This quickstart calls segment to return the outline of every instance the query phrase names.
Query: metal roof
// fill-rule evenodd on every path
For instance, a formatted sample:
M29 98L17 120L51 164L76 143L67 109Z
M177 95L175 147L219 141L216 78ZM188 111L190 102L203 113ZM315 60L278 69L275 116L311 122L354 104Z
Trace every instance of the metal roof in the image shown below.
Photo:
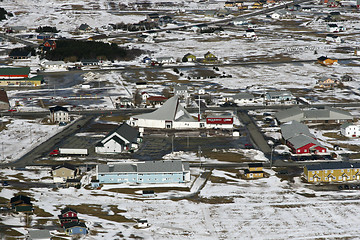
M0 68L0 76L7 75L29 75L30 71L30 67L22 67L20 68Z
M183 172L183 166L182 161L178 160L169 160L165 161L161 160L162 161L147 161L138 163L138 173L157 172Z
M297 106L292 108L277 112L276 114L275 112L275 117L281 122L285 122L295 120L299 122L302 120L303 120L303 114L302 110L298 107Z
M293 121L283 124L279 127L281 127L281 132L284 139L287 140L301 134L303 134L310 137L314 137L310 132L308 127L306 125L294 120Z
M118 163L116 164L104 164L98 165L98 173L112 173L110 172L117 173L135 173L137 172L137 168L136 163Z
M141 119L162 120L183 121L190 122L194 122L196 121L185 109L179 102L179 96L176 95L166 101L160 108L150 113L149 113L138 115L133 116L133 118Z
M51 234L50 234L49 230L28 230L28 235L31 237L29 238L33 240L40 239L49 239L51 238Z
M287 141L291 143L295 149L301 148L302 147L306 145L311 143L317 146L323 147L318 141L311 137L301 134L296 136L295 136L287 140Z
M254 99L254 95L251 94L246 92L240 92L238 93L234 95L233 94L233 99Z
M340 169L351 168L355 166L348 162L325 162L321 163L312 165L308 165L304 166L309 170L307 171L319 170L323 170ZM358 167L358 164L357 165Z

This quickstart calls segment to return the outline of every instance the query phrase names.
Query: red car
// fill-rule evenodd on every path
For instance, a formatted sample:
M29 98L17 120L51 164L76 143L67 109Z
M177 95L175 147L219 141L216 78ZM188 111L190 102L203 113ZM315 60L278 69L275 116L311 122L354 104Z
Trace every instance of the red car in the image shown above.
M18 110L16 109L10 109L7 111L12 112L16 112Z

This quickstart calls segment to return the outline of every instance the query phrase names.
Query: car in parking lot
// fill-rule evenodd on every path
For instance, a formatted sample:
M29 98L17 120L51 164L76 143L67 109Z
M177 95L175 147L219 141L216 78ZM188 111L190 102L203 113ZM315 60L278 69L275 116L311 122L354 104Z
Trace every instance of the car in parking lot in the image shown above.
M3 181L2 184L4 186L8 186L10 184L6 181Z

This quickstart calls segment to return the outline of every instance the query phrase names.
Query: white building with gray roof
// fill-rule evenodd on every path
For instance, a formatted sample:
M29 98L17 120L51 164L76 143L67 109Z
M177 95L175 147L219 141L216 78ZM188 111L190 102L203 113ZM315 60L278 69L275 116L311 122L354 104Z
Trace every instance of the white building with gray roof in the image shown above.
M126 123L123 123L113 131L106 135L104 139L97 143L95 147L95 152L101 154L116 154L121 153L125 151L135 151L139 146L140 142L142 142L142 139L138 130L130 126Z
M184 162L180 160L160 160L158 161L132 162L119 163L113 164L102 164L96 166L97 178L100 184L105 183L184 183L190 181L190 171L188 162Z

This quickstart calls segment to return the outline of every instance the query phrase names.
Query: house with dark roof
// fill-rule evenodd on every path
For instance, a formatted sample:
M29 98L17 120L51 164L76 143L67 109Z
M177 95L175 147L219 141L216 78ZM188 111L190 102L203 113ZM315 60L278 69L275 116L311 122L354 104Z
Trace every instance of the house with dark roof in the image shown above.
M338 162L324 162L322 163L309 165L305 165L304 169L303 174L306 180L311 183L322 182L344 182L351 181L360 180L360 163Z
M67 207L62 210L61 209L61 214L59 215L58 216L61 226L64 227L64 224L72 222L79 222L78 215L77 217L78 212L76 210L69 207Z
M81 24L78 28L79 31L82 32L88 32L92 30L92 29L89 25L85 23L86 24Z
M260 178L264 177L263 166L263 164L261 163L249 163L248 166L248 168L244 170L244 174L245 178L249 179Z
M190 181L190 176L189 163L178 160L161 160L157 161L133 162L110 164L102 164L96 166L97 179L101 185L101 183L182 183Z
M21 195L17 195L10 199L9 206L9 207L17 212L32 212L33 210L33 208L30 197L25 196L20 194Z
M69 116L69 112L67 108L66 107L58 106L54 106L56 107L51 107L49 108L50 112L50 121L53 123L65 122L69 122L70 120Z
M7 94L5 90L0 90L0 110L6 110L10 109L9 99L8 98Z
M118 127L113 131L106 135L104 139L97 143L95 147L95 152L101 154L116 154L121 153L127 151L133 151L139 148L139 144L143 141L138 130L130 126L124 122Z

